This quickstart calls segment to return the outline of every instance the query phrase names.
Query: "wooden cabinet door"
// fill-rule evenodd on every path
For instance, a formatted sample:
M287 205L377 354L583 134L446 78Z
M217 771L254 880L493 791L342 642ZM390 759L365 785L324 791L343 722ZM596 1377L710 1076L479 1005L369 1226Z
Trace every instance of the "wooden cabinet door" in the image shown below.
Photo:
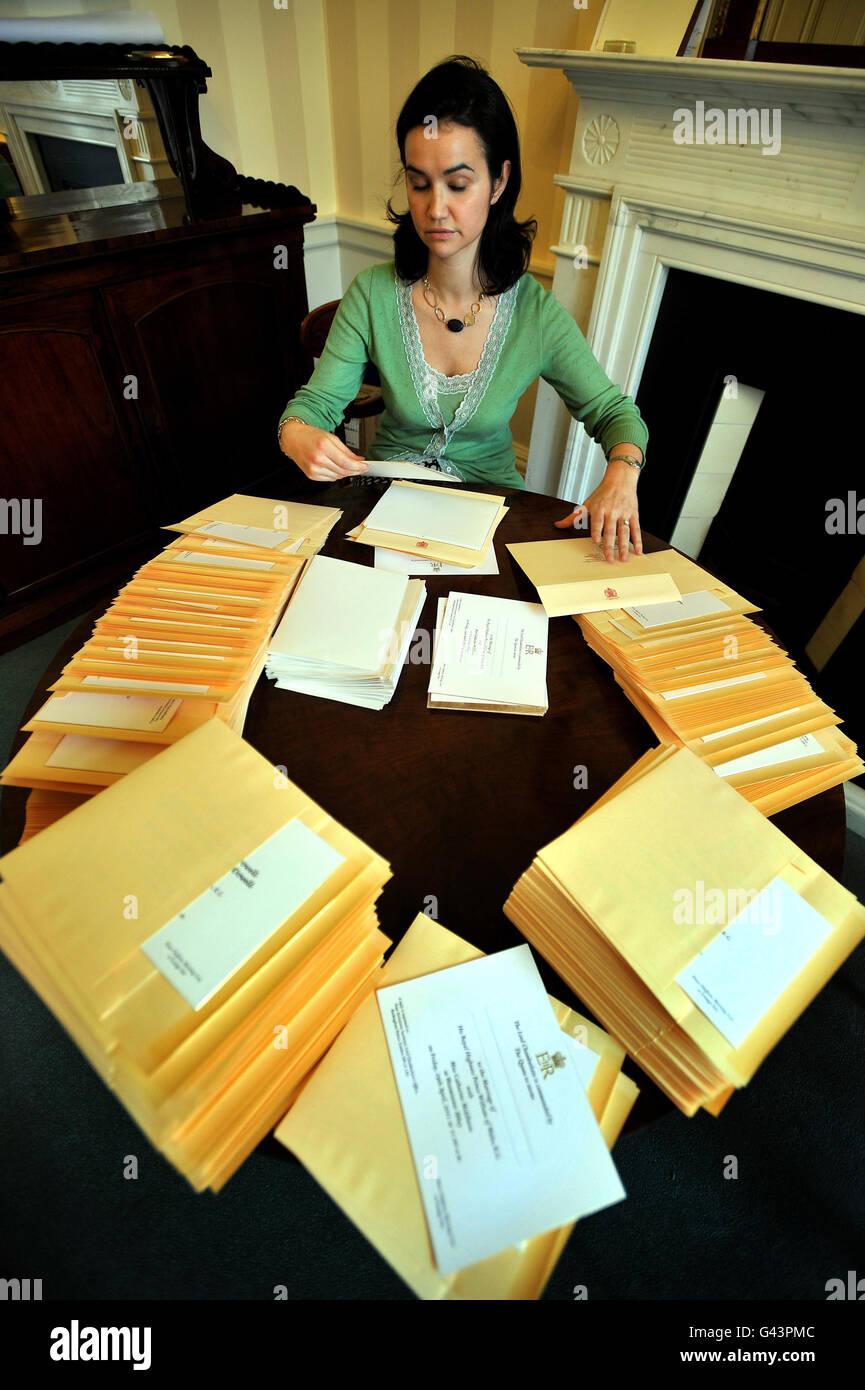
M126 368L138 378L138 402L143 428L153 448L164 491L166 521L175 521L188 512L251 484L285 463L276 443L276 424L286 402L303 377L299 343L299 322L307 308L300 246L293 248L289 267L275 269L272 236L229 243L218 237L190 266L134 280L104 292Z
M18 601L95 565L131 539L152 529L156 508L154 483L133 413L134 403L124 398L123 366L115 357L97 295L85 291L0 306L0 582L3 598Z

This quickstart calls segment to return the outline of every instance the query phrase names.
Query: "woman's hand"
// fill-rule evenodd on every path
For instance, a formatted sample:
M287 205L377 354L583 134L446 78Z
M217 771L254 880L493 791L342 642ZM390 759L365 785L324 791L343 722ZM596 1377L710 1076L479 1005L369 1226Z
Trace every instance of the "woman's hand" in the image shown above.
M633 543L635 554L641 555L643 551L637 500L637 487L638 471L625 462L615 461L608 464L604 479L591 495L568 516L554 524L560 528L574 525L581 516L590 516L592 541L602 547L606 561L612 561L617 557L626 562L629 558L629 541Z
M315 427L291 421L283 427L280 436L280 446L283 452L292 459L306 476L314 481L335 481L347 476L368 472L368 466L361 456L355 454L335 435Z

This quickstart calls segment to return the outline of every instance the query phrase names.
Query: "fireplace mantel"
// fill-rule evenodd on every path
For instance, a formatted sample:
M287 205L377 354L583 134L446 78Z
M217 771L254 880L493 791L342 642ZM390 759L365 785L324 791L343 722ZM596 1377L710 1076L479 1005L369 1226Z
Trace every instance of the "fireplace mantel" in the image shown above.
M527 65L560 68L581 98L568 169L555 176L566 200L555 255L554 293L575 318L611 379L632 396L637 391L668 268L674 266L865 313L865 70L841 69L523 48L516 53ZM527 472L529 487L582 501L604 472L602 452L569 417L553 389L540 383ZM730 116L730 141L679 143L674 134L683 109L697 113L700 102L703 112L764 112L766 140L740 141ZM777 132L777 152L770 151L769 130Z
M649 103L660 98L665 101L673 94L696 95L719 105L766 104L783 107L805 119L837 121L853 125L865 125L865 70L678 57L656 57L639 54L617 54L533 48L520 48L515 51L526 65L562 69L581 98L614 97L624 104Z

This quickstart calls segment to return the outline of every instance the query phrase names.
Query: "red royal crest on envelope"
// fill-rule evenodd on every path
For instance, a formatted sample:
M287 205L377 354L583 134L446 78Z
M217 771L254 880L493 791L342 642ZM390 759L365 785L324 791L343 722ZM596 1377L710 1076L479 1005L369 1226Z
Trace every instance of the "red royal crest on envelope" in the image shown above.
M605 596L609 598L613 598L618 597L617 590L612 587L607 587L604 591Z
M418 540L416 543L416 548L425 548L428 546L428 542L424 540Z

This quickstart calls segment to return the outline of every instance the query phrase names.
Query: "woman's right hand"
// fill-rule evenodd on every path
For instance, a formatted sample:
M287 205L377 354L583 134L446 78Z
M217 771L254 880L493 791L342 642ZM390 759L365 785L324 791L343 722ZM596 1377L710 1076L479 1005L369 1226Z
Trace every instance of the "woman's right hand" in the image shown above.
M282 452L292 459L306 476L312 480L325 482L336 481L344 477L368 472L368 466L361 456L355 454L335 435L313 426L291 422L283 427L280 436L280 445Z

